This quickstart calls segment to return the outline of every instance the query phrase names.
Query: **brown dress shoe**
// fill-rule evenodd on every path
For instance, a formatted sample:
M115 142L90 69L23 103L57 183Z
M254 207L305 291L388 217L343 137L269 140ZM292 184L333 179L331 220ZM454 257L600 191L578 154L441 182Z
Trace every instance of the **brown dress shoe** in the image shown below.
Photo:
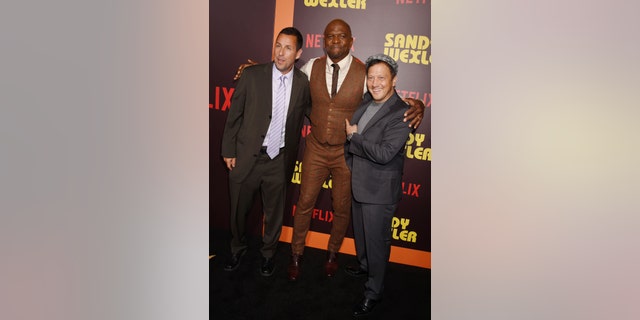
M335 252L329 251L327 261L326 261L324 266L325 270L325 273L327 277L333 277L335 274L338 268L337 257L337 253Z
M300 271L300 264L302 259L302 255L294 254L293 255L292 253L290 262L287 271L289 280L294 281L298 279Z

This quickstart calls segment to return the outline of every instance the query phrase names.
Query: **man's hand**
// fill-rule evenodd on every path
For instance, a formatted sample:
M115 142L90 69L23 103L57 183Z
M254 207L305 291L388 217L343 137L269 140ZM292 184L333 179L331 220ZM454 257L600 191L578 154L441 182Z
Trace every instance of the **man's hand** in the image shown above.
M348 119L345 119L345 123L346 133L347 135L351 134L356 133L358 129L357 124L351 125Z
M409 121L409 127L416 129L421 123L424 116L425 105L422 101L410 98L406 98L402 100L407 103L411 107L404 113L404 117L403 121L405 122Z
M236 158L229 158L223 157L224 161L226 164L227 167L231 172L233 169L236 165Z
M247 59L248 63L242 64L238 67L237 71L233 79L234 81L240 79L241 76L243 72L246 67L258 64L259 63L254 61L251 59Z

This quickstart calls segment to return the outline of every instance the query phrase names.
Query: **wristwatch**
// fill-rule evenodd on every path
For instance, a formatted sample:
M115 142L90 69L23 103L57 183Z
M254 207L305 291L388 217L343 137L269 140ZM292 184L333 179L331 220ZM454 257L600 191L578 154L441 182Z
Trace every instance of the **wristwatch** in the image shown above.
M351 133L347 135L347 140L350 141L353 135L353 133Z

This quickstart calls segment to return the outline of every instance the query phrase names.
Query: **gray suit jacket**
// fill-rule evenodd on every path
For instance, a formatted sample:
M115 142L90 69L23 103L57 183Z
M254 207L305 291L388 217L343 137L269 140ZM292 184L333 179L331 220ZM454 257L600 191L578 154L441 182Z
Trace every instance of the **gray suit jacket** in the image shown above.
M407 123L403 122L404 112L408 109L408 105L402 101L398 94L394 93L368 123L364 129L359 128L360 134L354 134L351 139L345 145L345 155L346 161L352 173L352 193L355 200L359 202L373 204L393 204L400 200L402 193L402 179L404 160L404 152L407 139L411 130ZM350 123L354 124L358 122L372 99L369 93L367 93L362 104L356 111Z
M236 87L231 100L221 144L221 156L229 158L236 157L236 166L230 173L229 179L236 182L242 182L247 176L254 164L260 151L270 123L272 107L272 72L273 62L247 67L244 71ZM294 66L292 88L285 129L285 144L284 148L285 166L282 173L285 179L290 179L292 174L297 156L304 116L309 114L311 106L308 77Z

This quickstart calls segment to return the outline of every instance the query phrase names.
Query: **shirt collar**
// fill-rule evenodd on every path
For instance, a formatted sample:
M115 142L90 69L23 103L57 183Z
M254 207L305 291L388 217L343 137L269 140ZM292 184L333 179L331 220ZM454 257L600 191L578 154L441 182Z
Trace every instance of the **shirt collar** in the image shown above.
M274 62L272 69L272 76L273 80L279 80L282 74L276 67ZM293 73L293 69L291 69L288 73L284 75L287 80L291 80ZM288 81L288 83L291 83L291 81Z
M350 66L352 59L352 58L351 54L348 55L336 64L339 64L340 70L345 70ZM332 65L334 62L328 57L327 56L326 62L327 68L331 70L333 69Z

